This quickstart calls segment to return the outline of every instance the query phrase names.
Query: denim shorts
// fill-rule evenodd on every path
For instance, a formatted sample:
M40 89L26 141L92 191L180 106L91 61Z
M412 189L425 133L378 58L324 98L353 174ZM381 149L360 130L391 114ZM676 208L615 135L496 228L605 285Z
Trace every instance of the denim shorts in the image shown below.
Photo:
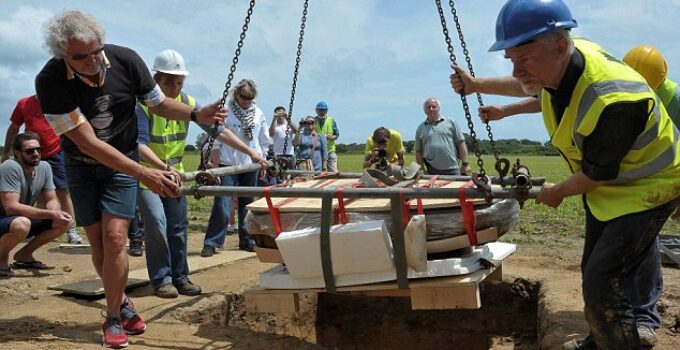
M28 237L32 237L36 236L41 233L52 228L52 220L46 219L30 219L31 223L31 227L29 232ZM10 231L10 226L13 221L20 216L0 216L0 236Z
M135 214L138 181L133 177L101 165L87 164L67 157L66 161L67 177L75 214L77 226L82 226L86 227L101 221L102 212L121 218L132 219Z
M48 162L51 167L53 175L53 179L56 189L68 189L68 183L67 178L63 151L60 151L51 157L44 160L44 161Z

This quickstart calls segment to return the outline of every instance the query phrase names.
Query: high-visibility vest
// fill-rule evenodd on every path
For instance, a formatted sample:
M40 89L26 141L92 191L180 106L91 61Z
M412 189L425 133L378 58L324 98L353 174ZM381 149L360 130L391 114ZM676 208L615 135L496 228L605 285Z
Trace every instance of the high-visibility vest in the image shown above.
M676 126L680 128L680 88L678 87L678 83L674 82L669 79L666 79L659 88L655 91L660 98L663 104L666 109L669 116Z
M319 125L318 120L316 120L315 127L316 133L322 135L333 134L333 129L334 119L330 116L326 116L325 121L323 127ZM335 140L327 140L327 152L335 152L336 150L335 144Z
M180 172L184 172L182 160L186 143L189 121L180 121L167 119L151 112L146 105L139 103L146 114L149 122L149 131L150 137L148 146L160 160L176 169ZM197 105L195 99L191 96L182 92L174 99L193 108ZM148 162L141 161L142 164L148 167L153 167Z
M552 143L561 153L571 171L575 173L581 170L584 139L593 132L604 109L613 103L647 101L649 113L645 127L621 162L618 176L605 184L585 193L586 202L594 216L601 221L607 221L617 217L650 209L669 202L680 195L680 154L677 150L678 132L660 101L642 77L629 67L607 53L594 43L585 43L581 40L575 39L575 46L583 54L585 61L585 68L575 87L568 105L558 125L550 99L551 95L544 89L541 94L541 103L544 122Z

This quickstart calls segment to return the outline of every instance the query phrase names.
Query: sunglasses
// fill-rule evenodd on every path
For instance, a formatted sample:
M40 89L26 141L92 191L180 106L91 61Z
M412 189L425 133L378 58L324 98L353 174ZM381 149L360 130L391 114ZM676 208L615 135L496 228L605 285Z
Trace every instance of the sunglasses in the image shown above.
M314 125L316 123L313 121L307 121L302 124L310 125Z
M85 60L87 58L92 55L92 56L97 55L103 51L104 47L103 43L99 48L89 53L83 54L76 54L71 56L71 59L77 61Z
M23 150L24 153L30 155L31 155L37 152L37 153L41 153L42 151L42 147L33 147L31 148L27 148Z

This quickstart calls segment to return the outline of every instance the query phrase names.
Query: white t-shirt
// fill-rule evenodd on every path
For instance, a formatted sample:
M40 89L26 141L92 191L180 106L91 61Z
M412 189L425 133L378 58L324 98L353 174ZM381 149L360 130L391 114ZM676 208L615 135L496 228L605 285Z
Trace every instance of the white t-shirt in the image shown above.
M284 124L279 124L275 121L274 128L275 126L273 138L272 136L274 147L274 154L277 156L283 154L284 143L285 139L285 134L287 126L287 121L284 120ZM288 137L288 144L286 150L286 155L294 155L294 148L292 142L295 135L292 129L290 129Z
M256 110L253 117L253 122L254 126L252 131L253 139L249 140L246 138L239 120L230 109L223 125L236 134L247 146L260 152L262 158L266 158L269 144L271 144L271 140L268 135L268 125L264 114L260 108L255 106ZM248 155L234 149L227 145L223 144L216 138L213 144L213 149L220 148L220 163L233 166L251 164L252 160Z

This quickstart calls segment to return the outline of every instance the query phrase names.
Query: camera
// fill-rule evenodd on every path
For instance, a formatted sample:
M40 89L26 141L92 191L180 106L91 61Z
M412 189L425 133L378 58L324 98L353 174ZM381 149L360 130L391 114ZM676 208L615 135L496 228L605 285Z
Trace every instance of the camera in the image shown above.
M387 151L384 149L379 149L378 152L378 158L386 158L387 156Z

